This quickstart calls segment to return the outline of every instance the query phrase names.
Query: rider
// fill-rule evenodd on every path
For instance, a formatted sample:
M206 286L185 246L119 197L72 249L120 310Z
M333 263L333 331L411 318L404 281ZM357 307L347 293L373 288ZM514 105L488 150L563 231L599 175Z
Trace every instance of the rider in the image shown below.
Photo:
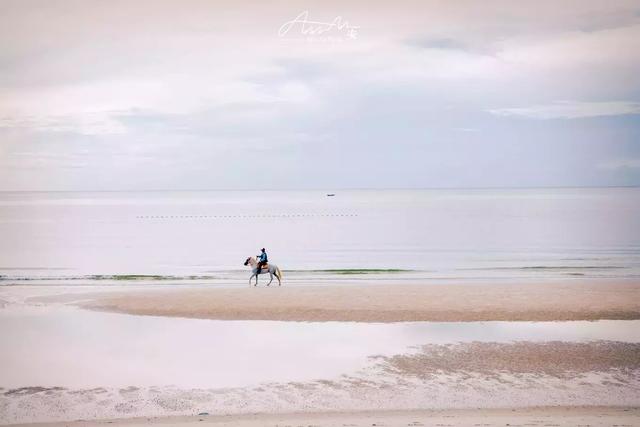
M258 258L257 272L259 275L263 266L267 265L268 261L267 252L266 254L265 248L261 248L261 254L256 258Z

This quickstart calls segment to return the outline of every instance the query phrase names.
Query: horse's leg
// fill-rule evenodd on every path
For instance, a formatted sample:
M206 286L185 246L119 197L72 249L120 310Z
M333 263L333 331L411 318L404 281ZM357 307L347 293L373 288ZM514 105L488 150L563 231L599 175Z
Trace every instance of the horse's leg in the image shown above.
M250 287L252 283L251 282L253 278L254 274L253 273L250 277L249 282Z
M275 273L276 277L278 280L278 285L281 286L281 280L280 276L277 272L277 270Z
M267 285L268 286L270 286L271 282L272 284L273 278L273 274L270 272L269 271L270 276L270 280Z
M258 277L260 273L258 272L255 274L256 282L254 286L257 286L258 282Z

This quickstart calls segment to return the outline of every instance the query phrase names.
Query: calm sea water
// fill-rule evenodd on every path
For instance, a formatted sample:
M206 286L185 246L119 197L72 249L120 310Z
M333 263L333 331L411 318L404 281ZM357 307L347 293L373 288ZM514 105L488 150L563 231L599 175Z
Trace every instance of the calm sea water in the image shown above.
M279 265L291 281L310 275L322 278L372 278L465 279L591 277L640 277L640 188L584 188L576 189L386 190L337 191L332 198L322 191L99 192L0 192L0 284L23 279L81 278L90 275L112 275L204 276L204 280L243 280L247 274L242 265L247 256L256 255L263 246L267 248L271 261ZM407 272L329 271L346 269L399 269Z

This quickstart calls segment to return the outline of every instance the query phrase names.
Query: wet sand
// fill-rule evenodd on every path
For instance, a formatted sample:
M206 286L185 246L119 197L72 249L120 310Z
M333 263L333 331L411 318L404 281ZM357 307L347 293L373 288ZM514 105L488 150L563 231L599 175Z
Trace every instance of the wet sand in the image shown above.
M221 416L200 415L180 417L162 417L123 419L92 421L79 421L71 423L23 424L21 426L43 426L60 427L64 426L91 427L107 425L118 427L151 426L155 425L180 427L196 425L201 426L240 427L276 427L280 426L349 427L379 426L392 427L398 426L461 427L519 426L539 427L550 426L558 427L579 426L589 427L610 426L630 427L640 425L640 408L628 407L553 407L547 408L452 410L380 411L310 413L300 414L272 414Z
M531 374L536 375L546 375L557 378L575 378L591 372L613 372L636 377L640 371L640 344L603 341L576 343L554 341L541 343L523 342L507 343L481 342L461 343L445 345L424 345L418 353L397 355L390 357L378 357L382 369L397 376L425 379L432 378L444 372L473 372L488 376L508 372L513 375Z
M208 388L165 386L80 387L32 386L0 389L0 424L25 422L150 417L187 416L201 413L234 415L314 412L329 411L366 411L427 409L434 410L546 407L620 406L640 407L640 343L625 343L613 341L575 342L517 342L513 343L477 342L439 345L427 344L414 351L387 356L373 355L359 367L341 374L303 380L263 382L247 386ZM258 362L262 369L269 369L269 360Z
M640 346L637 342L591 341L482 342L474 336L473 341L435 344L427 340L403 352L384 355L372 353L361 367L338 375L306 380L286 380L247 386L204 389L133 384L127 387L68 388L42 383L34 387L0 388L0 424L48 421L45 425L104 426L188 425L245 426L486 426L640 426ZM5 292L11 304L33 304L60 311L60 303L98 310L143 315L196 318L319 321L397 322L401 321L554 320L640 319L640 281L580 281L557 282L488 284L429 284L405 283L358 285L351 283L318 286L306 285L259 288L161 286L108 289L101 287L80 289L16 287ZM106 314L65 307L74 316ZM252 364L266 368L274 361L260 359L258 354ZM180 319L145 318L175 323ZM203 339L198 345L214 345Z
M619 320L640 319L640 279L609 281L571 281L528 283L481 284L405 284L400 282L381 285L345 285L261 287L231 288L211 287L189 288L173 287L110 292L52 296L41 300L74 303L89 309L144 315L231 320L334 321L381 322L427 321L546 321L614 319Z

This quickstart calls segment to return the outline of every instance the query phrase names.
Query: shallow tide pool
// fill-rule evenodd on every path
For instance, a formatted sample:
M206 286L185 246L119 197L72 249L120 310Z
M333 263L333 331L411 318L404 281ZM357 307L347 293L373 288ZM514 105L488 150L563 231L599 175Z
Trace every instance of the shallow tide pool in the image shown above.
M419 345L477 341L494 342L527 341L580 341L603 340L640 342L640 321L508 322L419 322L384 324L380 323L247 321L224 321L157 317L95 312L62 305L40 306L11 304L0 310L0 387L55 386L74 388L142 386L175 386L189 388L209 388L251 386L266 382L301 381L333 378L368 367L370 356L409 353Z

